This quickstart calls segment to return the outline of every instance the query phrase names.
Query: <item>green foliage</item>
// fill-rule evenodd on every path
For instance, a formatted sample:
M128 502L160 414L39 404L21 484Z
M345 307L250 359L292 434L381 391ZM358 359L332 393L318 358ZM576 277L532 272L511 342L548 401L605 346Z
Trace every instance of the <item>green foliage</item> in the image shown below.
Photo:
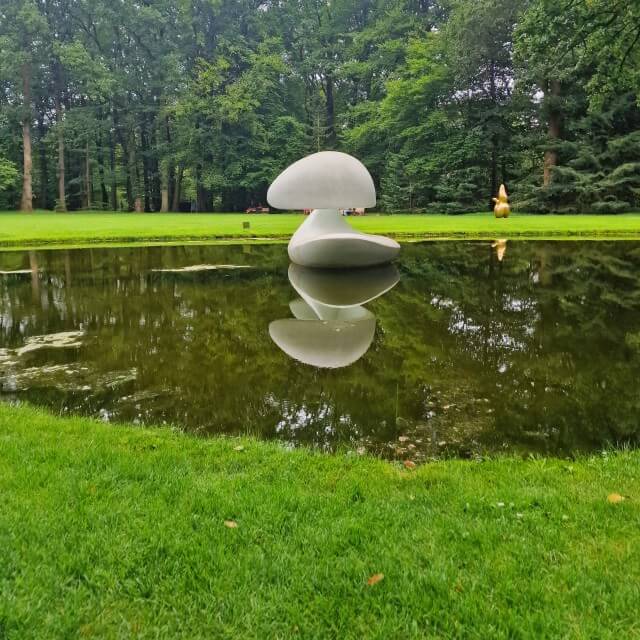
M516 206L539 211L616 211L640 209L633 165L638 160L617 155L616 139L630 151L640 126L640 8L623 0L446 0L308 0L254 4L252 0L121 2L94 0L6 0L0 9L0 150L15 165L22 166L21 129L25 113L32 118L34 188L39 206L49 206L61 198L55 178L60 143L66 172L65 199L71 209L90 207L159 210L164 195L177 208L201 210L239 210L264 203L268 184L289 162L319 149L342 149L360 156L373 174L385 210L457 212L487 210L500 182L505 182ZM31 97L24 105L25 77Z
M515 202L516 208L532 211L618 213L640 210L640 115L633 95L623 95L614 101L605 103L599 112L587 111L586 99L574 107L574 114L565 131L565 140L556 144L561 162L553 171L553 179L549 185L544 187L534 182L524 183L519 197Z
M0 157L0 192L2 192L13 187L15 187L18 180L19 174L17 166L6 158Z
M19 171L17 165L4 157L0 156L0 208L7 208L14 205L17 198L17 191L19 180Z

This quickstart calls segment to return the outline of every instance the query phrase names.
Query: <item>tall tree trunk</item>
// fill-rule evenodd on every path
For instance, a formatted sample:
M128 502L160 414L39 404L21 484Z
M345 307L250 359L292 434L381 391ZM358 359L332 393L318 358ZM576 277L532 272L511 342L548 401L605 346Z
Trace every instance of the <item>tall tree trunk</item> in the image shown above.
M104 147L104 138L101 132L98 143L98 163L101 195L102 207L103 210L108 210L109 200L106 186L104 164L105 160Z
M494 136L492 136L491 163L491 192L492 194L490 202L490 210L494 209L493 208L493 197L497 196L498 190L498 153L497 144Z
M332 74L327 74L325 81L326 116L327 122L326 138L329 145L333 146L336 140L335 121L334 84Z
M196 199L195 204L195 212L202 212L204 208L203 199L203 189L200 183L201 167L197 166L195 174Z
M162 192L164 177L162 174L163 170L161 167L158 159L159 155L157 152L158 148L158 128L154 125L151 129L148 150L150 155L148 162L150 175L149 179L150 187L150 211L159 211L162 206Z
M491 164L490 168L491 178L491 196L489 202L489 210L493 210L493 202L492 197L497 196L498 188L498 161L499 153L498 138L493 125L490 137L491 139ZM490 61L490 94L492 105L492 120L496 118L498 106L496 74L496 68L494 60ZM490 121L492 125L496 124Z
M171 210L170 206L174 199L175 177L175 165L172 159L166 161L166 176L165 181L161 186L161 188L167 188L167 211ZM170 156L171 152L171 134L169 118L165 116L164 124L165 132L165 138L167 147L165 153L166 156ZM163 206L164 208L164 194L162 194Z
M116 126L117 126L115 109L112 109L112 130L109 136L109 141L110 147L109 151L110 163L110 179L111 183L110 188L110 199L111 209L115 211L118 209L117 194L116 169L116 134L117 136Z
M146 126L146 121L143 120L140 139L142 159L143 195L144 193L144 211L152 211L151 199L150 176L149 160L148 156L149 146L148 134L145 130Z
M198 181L196 192L196 212L205 212L209 209L208 198L208 190Z
M45 127L43 115L39 113L38 120L38 147L40 178L40 188L37 197L38 206L42 209L49 209L48 191L49 173L48 161L45 143Z
M169 210L172 211L172 204L174 201L174 195L176 180L175 166L172 161L169 165L167 176L168 176L168 185L167 183L168 192Z
M167 180L166 185L161 188L161 202L160 213L167 213L169 210L169 198L168 181L168 177L165 179Z
M21 211L30 213L33 209L32 180L32 155L31 132L31 94L30 90L31 78L31 67L30 63L24 63L21 69L23 88L23 109L24 111L22 119L23 147L23 182L21 202Z
M142 199L140 194L139 181L139 170L136 155L136 137L135 130L132 129L129 134L125 149L127 160L126 164L127 180L127 193L128 207L129 211L141 212L142 208Z
M544 186L548 186L551 181L553 168L557 165L558 156L554 141L559 139L561 134L562 118L560 107L558 103L561 93L561 86L559 80L552 80L548 82L547 91L548 100L550 101L549 110L548 135L550 141L551 147L545 151L544 158L543 181Z
M58 182L58 201L56 205L56 210L63 212L67 210L66 205L65 172L65 147L63 125L63 114L62 105L59 92L56 92L55 100L56 118L56 127L58 150L58 160L57 164Z
M140 187L140 170L139 166L136 161L134 165L134 170L132 178L134 199L134 211L137 213L142 213L144 210L142 193Z
M130 168L130 164L127 160L126 167L126 187L127 211L134 211L134 204L133 187Z
M110 153L109 151L110 159L110 206L113 211L118 210L117 193L116 173L115 150L115 141L112 134L110 137Z
M84 175L86 193L85 208L88 210L92 207L92 188L91 173L90 152L89 143L87 140L85 147L85 167L84 165L85 177Z
M181 164L177 171L175 180L175 184L173 194L172 211L178 212L180 209L180 204L182 184L182 181L184 169Z
M169 210L169 172L167 163L163 161L160 165L159 169L161 184L160 188L161 196L161 200L159 212L163 213L167 213Z
M125 173L125 189L127 205L127 211L134 211L135 207L135 196L137 192L137 187L134 188L135 168L136 161L135 154L135 127L125 120L125 124L119 124L116 118L116 113L114 109L113 113L114 133L119 141L122 148L123 156L123 165ZM127 127L125 131L124 126Z
M137 213L142 213L144 209L143 206L143 199L141 190L140 169L139 163L136 158L135 151L135 136L132 141L131 147L133 170L132 177L134 200L134 211Z

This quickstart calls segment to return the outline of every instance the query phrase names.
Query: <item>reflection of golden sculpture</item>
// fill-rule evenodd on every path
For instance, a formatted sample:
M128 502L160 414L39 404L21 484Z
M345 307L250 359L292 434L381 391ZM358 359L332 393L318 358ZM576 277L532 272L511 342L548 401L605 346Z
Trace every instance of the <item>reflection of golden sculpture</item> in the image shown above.
M494 208L494 213L496 218L508 218L511 210L508 201L508 197L504 183L500 186L498 198L493 197L493 200L496 204Z
M506 253L507 241L506 239L501 239L494 241L491 246L496 249L496 255L499 262L503 261L505 253Z

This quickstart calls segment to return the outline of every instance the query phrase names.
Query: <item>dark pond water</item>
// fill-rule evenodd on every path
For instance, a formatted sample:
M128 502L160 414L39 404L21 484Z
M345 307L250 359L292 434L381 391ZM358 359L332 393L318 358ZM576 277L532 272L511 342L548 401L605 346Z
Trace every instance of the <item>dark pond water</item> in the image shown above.
M289 267L285 245L165 247L0 253L0 398L6 401L24 400L62 412L82 413L111 421L175 424L198 434L245 433L331 449L343 444L354 451L370 450L391 458L422 460L444 456L470 456L498 450L564 455L608 446L640 443L640 243L597 242L441 242L404 245L397 267L345 274L327 274Z

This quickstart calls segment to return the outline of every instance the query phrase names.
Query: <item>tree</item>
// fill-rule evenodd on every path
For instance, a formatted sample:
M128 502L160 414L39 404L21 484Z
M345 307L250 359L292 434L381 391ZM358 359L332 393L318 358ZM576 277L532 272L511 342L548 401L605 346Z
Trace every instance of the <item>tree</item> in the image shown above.
M355 153L371 171L384 209L454 213L486 209L500 182L506 182L516 207L539 211L620 211L638 208L635 147L640 105L640 14L638 3L619 0L352 0L160 0L116 3L99 0L5 0L0 8L0 154L22 170L22 208L54 206L58 209L107 208L149 212L175 210L241 210L264 202L268 184L286 164L313 151L336 149ZM2 198L14 205L14 186Z
M488 143L490 150L489 168L490 180L487 191L492 195L497 194L499 184L508 182L507 166L510 141L510 120L509 105L514 83L513 54L513 38L515 26L527 0L477 0L473 2L466 0L457 0L453 5L450 18L445 29L445 37L447 61L451 69L454 83L453 98L460 102L467 111L468 125L477 129ZM491 208L491 196L488 201Z
M619 147L613 141L618 135L634 137L634 131L638 129L637 94L632 93L635 71L627 66L638 54L639 47L635 38L637 9L618 2L603 3L598 0L592 3L554 2L547 0L535 0L526 11L517 31L517 57L522 76L521 88L529 93L531 101L539 103L540 120L547 122L548 132L543 146L544 152L542 190L525 180L520 206L533 210L556 211L598 211L610 213L636 209L640 202L632 190L635 157L630 164L613 150ZM614 70L607 60L619 59L619 64ZM616 90L612 92L611 81L614 77L618 79ZM541 90L544 96L542 101L536 99Z
M0 192L6 191L15 185L19 175L19 171L15 164L6 158L0 156Z
M37 81L38 67L46 42L46 24L39 11L35 0L7 0L0 11L0 67L2 76L12 81L14 92L21 97L21 119L23 154L23 169L22 192L20 210L27 212L33 211L32 172L33 165L32 150L32 84Z

